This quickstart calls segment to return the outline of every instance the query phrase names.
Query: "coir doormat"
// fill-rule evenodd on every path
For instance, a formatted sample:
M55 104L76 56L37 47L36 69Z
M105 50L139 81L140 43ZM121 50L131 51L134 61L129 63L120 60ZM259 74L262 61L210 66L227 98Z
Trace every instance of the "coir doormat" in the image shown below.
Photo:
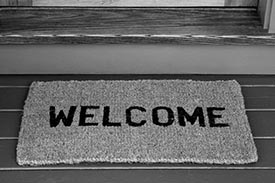
M28 96L25 102L24 111L17 149L17 162L21 165L39 165L65 163L96 162L134 162L151 163L158 162L181 163L185 162L227 164L240 164L256 162L258 158L255 146L245 111L244 102L240 86L236 81L203 81L181 80L159 80L101 81L69 81L33 82L30 88Z

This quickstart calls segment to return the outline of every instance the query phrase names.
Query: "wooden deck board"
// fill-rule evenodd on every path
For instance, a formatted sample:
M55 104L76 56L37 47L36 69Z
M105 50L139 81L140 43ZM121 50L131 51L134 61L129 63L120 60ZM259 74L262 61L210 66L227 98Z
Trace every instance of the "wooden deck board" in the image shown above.
M80 6L84 7L95 6L115 6L119 7L140 6L176 6L180 7L187 6L193 6L191 7L198 6L236 6L234 7L241 6L247 7L249 6L256 7L257 5L257 0L210 0L206 1L202 0L183 0L185 1L177 0L157 0L159 1L151 0L134 0L136 1L130 0L118 0L114 1L106 0L1 0L0 2L0 6Z
M132 34L179 34L199 34L230 35L235 34L248 35L260 35L268 33L262 29L259 17L256 10L252 8L250 9L227 8L222 9L216 8L30 8L8 9L4 8L0 10L0 22L1 20L0 31L0 35L17 34L31 36L35 34L92 34L111 35Z
M102 44L134 44L132 43L147 44L155 43L162 44L181 44L185 45L202 44L221 45L225 44L242 45L275 45L274 35L269 34L262 27L256 8L184 8L180 7L176 8L171 8L167 7L161 8L91 8L61 7L63 8L32 7L30 8L0 8L0 44ZM225 35L229 35L229 37L222 37ZM198 37L195 35L203 35Z
M94 170L93 171L87 170L83 170L49 171L45 170L43 171L0 171L1 181L6 182L21 183L22 181L27 182L48 182L56 182L73 183L77 182L86 183L95 182L99 183L114 182L122 183L126 182L137 183L153 183L151 182L160 183L180 183L185 182L208 183L218 182L227 183L242 183L246 182L251 183L257 183L261 182L270 183L274 183L275 175L274 171L266 170L220 170L137 170L133 171L127 170L115 170L110 171Z
M275 125L274 121L275 117L275 76L239 75L0 75L0 109L22 109L30 83L35 80L51 81L52 80L60 80L117 79L184 79L207 80L219 80L236 79L243 86L242 89L245 97L246 107L254 110L247 111L247 113L258 151L259 157L259 162L253 164L243 165L222 165L192 164L188 163L184 164L121 164L99 163L83 163L76 165L64 165L31 167L27 166L22 167L17 165L16 160L16 147L22 111L0 111L0 178L1 182L94 182L130 182L149 182L230 182L241 183L245 182L254 183L262 182L269 183L274 182L275 178ZM258 137L271 137L269 138L256 138Z
M114 1L106 0L33 0L33 6L87 6L122 6L126 7L133 6L147 6L145 7L152 6L177 6L181 7L186 6L253 6L257 6L257 0L206 0L208 1L202 0L183 0L185 1L177 0L157 0L159 1L151 0L118 0Z

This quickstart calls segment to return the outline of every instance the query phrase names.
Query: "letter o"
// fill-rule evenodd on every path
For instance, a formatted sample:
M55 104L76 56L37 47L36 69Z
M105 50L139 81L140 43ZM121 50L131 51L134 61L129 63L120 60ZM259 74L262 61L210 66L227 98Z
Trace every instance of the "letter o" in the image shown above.
M166 127L172 124L173 124L174 120L174 113L172 109L168 107L162 106L161 106L154 108L152 111L152 120L155 125ZM167 113L167 117L168 119L166 123L162 123L159 121L158 112L160 110L165 110Z

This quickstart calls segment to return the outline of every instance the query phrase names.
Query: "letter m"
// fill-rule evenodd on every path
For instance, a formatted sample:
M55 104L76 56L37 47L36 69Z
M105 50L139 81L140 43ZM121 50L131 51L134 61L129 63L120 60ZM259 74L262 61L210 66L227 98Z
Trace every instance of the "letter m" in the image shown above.
M76 106L71 106L68 113L67 118L65 115L62 109L61 111L60 111L56 117L56 113L55 108L54 106L50 106L49 115L50 113L50 127L56 127L60 122L61 119L65 127L66 126L70 126L73 120L74 115L76 110Z
M186 126L186 122L185 120L189 121L191 124L192 125L197 121L197 117L199 119L199 123L201 127L205 127L205 121L203 113L203 109L200 107L196 107L196 109L194 111L192 115L190 115L181 107L177 107L178 113L179 124L182 126Z

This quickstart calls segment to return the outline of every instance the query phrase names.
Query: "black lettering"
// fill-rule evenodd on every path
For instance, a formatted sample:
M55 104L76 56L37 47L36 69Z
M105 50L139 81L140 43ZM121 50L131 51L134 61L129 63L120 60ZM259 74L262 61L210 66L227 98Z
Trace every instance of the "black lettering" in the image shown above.
M86 123L86 118L93 118L94 116L94 114L86 114L87 109L99 109L99 106L81 106L80 115L79 122L79 126L96 126L99 124L97 123Z
M66 117L62 109L61 111L60 111L56 117L55 106L50 106L49 112L50 114L50 127L56 127L60 122L61 119L65 127L66 126L70 126L73 120L74 115L76 110L76 106L71 106L68 113L68 116Z
M104 108L103 115L103 126L121 126L121 123L117 122L109 122L110 107L109 106L105 106Z
M222 108L216 107L208 107L207 110L209 121L210 127L226 127L230 125L227 123L217 123L215 122L215 118L222 118L222 115L216 115L213 113L216 109L216 111L222 111L226 109L223 106Z
M196 107L192 115L191 116L181 107L177 107L179 122L180 126L186 126L186 122L185 119L191 123L192 126L197 120L198 117L199 120L199 124L201 127L205 127L205 121L203 113L203 111L202 107Z
M171 108L170 108L163 106L159 106L161 107L157 107L152 110L152 119L154 124L165 127L171 125L174 121L174 114ZM163 123L159 122L158 111L159 110L163 110L167 111L167 117L168 119L166 123Z
M137 106L133 106L126 109L126 122L129 126L138 127L144 125L146 122L146 120L142 120L138 123L132 121L131 116L131 111L134 110L138 110L142 112L146 112L146 109L142 107Z

